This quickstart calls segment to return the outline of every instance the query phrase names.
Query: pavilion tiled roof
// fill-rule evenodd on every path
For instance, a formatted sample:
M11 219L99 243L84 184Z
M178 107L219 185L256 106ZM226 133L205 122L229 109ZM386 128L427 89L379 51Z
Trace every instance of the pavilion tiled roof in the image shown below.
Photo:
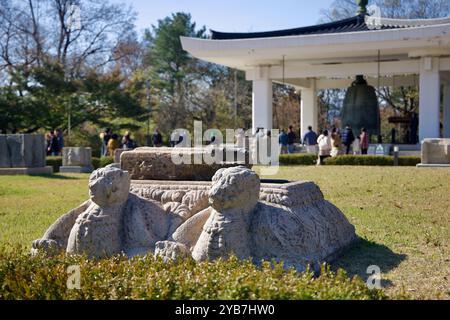
M263 32L241 33L230 33L211 30L213 40L233 40L244 39L267 38L293 36L326 34L341 33L393 29L419 27L446 23L450 23L450 18L430 19L424 19L410 20L398 19L378 18L372 21L367 14L361 14L356 16L349 18L333 22L311 26L284 30ZM376 22L376 27L371 26L371 22Z

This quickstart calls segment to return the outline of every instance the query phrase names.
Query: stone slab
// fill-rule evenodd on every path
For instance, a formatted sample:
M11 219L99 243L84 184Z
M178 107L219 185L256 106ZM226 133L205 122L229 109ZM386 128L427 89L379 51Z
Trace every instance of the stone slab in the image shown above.
M62 153L62 161L63 167L67 167L71 166L78 167L91 167L92 163L92 152L91 148L87 147L66 147L68 148L63 148Z
M425 139L422 144L422 164L427 165L433 164L438 165L450 165L450 139Z
M44 167L46 163L45 160L46 153L45 152L45 139L43 135L35 134L13 134L9 135L0 135L0 167L22 168L29 167L39 168Z
M90 173L93 171L93 167L91 166L61 166L59 169L61 173Z
M422 168L450 168L450 164L417 164L417 167Z
M233 151L238 155L235 159L243 159L243 161L230 162L226 162L227 154L232 151L222 149L218 151L210 148L139 148L132 151L123 152L121 156L121 169L129 172L132 180L160 180L181 181L185 180L190 181L210 181L218 169L232 167L245 164L248 159L248 153L243 149L237 149ZM217 160L215 163L210 164L212 159ZM182 158L187 161L181 161Z
M53 172L53 167L49 166L44 167L24 168L16 168L18 167L12 168L0 168L0 175L43 175L52 174Z
M10 167L10 159L7 141L7 136L5 135L0 135L0 168L5 167Z

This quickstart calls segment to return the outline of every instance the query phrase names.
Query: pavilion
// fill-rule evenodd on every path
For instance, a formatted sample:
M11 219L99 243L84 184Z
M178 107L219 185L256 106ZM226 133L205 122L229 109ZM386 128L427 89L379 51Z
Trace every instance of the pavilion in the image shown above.
M444 137L450 138L450 18L414 20L402 20L373 17L367 14L365 5L361 5L358 15L348 19L319 25L279 31L248 33L227 33L212 31L212 39L181 37L182 47L193 56L202 60L245 71L247 80L253 81L253 131L257 128L272 129L272 83L277 82L294 86L301 91L301 132L303 136L309 125L318 130L318 111L317 94L319 89L348 88L356 75L364 75L372 86L419 86L419 135L420 139L441 137L440 131L441 117L441 89L444 97Z

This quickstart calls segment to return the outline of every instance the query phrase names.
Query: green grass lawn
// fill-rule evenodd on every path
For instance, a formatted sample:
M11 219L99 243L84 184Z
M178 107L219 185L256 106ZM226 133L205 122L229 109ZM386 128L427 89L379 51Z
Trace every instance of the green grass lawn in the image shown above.
M356 227L358 234L363 240L355 244L332 265L333 269L343 268L350 276L358 275L363 279L367 278L366 270L369 265L377 265L381 268L384 292L392 297L405 296L413 298L434 299L450 299L450 225L450 169L419 169L412 167L397 168L387 167L282 167L276 178L294 180L310 180L316 182L321 188L326 198L339 207ZM29 247L32 240L41 237L50 224L67 211L88 198L87 183L88 175L65 175L60 174L48 177L0 176L0 246L9 248L19 245Z

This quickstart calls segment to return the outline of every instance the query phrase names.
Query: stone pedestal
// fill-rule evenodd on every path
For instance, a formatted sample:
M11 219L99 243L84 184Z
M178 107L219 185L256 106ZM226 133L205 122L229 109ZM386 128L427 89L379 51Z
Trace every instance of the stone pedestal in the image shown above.
M450 167L450 139L425 139L422 144L422 162L417 166L422 167Z
M92 152L91 148L79 147L70 147L66 148L63 148L62 155L63 153L63 166L59 168L61 173L90 173L93 171L92 160Z
M244 149L239 149L231 150L228 148L220 148L214 149L206 148L140 148L122 153L121 158L121 169L129 172L133 180L159 180L182 181L210 181L217 170L244 164L248 161L248 155ZM241 159L241 161L227 161L227 156L231 151L237 156L233 159Z
M13 134L9 135L0 135L0 174L6 175L15 174L51 174L53 171L51 167L45 167L46 162L45 159L46 155L45 150L45 139L43 135L33 134Z

